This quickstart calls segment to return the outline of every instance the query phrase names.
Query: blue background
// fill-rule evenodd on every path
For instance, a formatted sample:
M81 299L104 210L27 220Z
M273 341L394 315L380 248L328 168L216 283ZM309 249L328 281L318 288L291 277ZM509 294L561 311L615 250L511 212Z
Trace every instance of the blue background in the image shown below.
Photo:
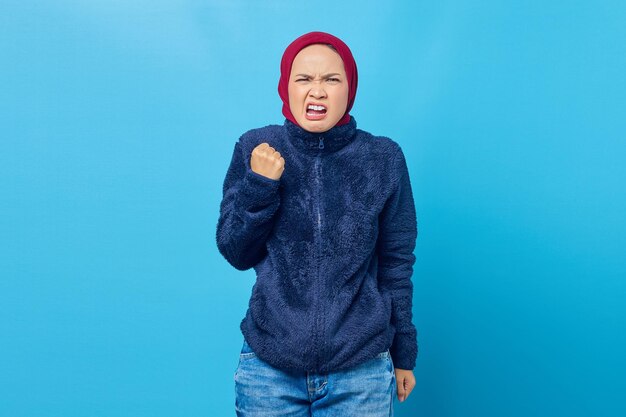
M254 280L254 271L236 271L218 254L215 238L222 184L236 139L247 129L283 122L277 90L279 60L286 45L297 36L312 30L330 31L350 44L359 68L359 92L352 112L361 128L399 141L408 160L420 228L416 249L414 315L419 344L415 389L407 401L395 406L397 416L626 416L626 256L626 192L626 4L621 1L356 1L321 3L282 1L3 1L0 5L0 416L234 416L234 374L243 338L239 330Z

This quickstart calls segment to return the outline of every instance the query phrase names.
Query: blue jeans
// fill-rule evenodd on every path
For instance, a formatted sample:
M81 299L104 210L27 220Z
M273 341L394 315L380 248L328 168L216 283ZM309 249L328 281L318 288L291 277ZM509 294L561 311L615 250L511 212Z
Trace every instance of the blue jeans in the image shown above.
M254 416L275 417L339 417L393 417L393 402L397 391L394 365L389 350L380 353L374 358L352 368L326 374L321 374L310 372L287 372L273 367L258 357L244 339L238 366L234 375L236 399L235 403L237 416L250 417Z

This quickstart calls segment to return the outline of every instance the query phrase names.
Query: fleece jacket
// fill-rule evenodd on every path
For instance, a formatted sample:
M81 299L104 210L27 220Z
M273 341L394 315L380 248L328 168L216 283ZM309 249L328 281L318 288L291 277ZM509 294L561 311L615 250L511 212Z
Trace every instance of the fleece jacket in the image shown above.
M236 143L223 185L223 195L216 232L217 245L220 253L237 270L255 269L256 277L246 314L240 325L243 336L258 357L278 369L313 372L331 372L357 366L389 348L395 368L414 370L417 353L417 333L412 321L413 271L417 226L415 206L405 157L399 144L387 137L373 135L356 127L356 120L351 115L350 122L321 133L309 132L285 118L284 125L271 125L246 131ZM250 159L253 149L264 141L270 144L285 160L283 175L277 181L251 170Z

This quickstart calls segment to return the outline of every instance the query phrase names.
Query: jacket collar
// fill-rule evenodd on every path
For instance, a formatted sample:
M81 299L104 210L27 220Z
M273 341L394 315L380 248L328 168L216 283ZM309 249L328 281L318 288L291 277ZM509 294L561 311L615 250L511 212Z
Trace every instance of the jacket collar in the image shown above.
M350 121L343 125L334 127L325 132L318 133L310 132L285 118L284 126L288 133L291 143L299 150L305 153L314 155L319 154L326 154L335 152L342 148L351 142L355 136L356 130L356 121L353 116L350 116Z

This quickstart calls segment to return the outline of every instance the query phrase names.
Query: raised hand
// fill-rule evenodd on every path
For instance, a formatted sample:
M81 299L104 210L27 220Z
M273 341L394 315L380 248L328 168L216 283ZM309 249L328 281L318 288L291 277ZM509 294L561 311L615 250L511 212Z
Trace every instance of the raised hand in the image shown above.
M281 154L272 147L266 142L264 142L255 147L252 152L250 162L251 168L254 172L272 179L277 180L281 177L284 170L285 161Z

